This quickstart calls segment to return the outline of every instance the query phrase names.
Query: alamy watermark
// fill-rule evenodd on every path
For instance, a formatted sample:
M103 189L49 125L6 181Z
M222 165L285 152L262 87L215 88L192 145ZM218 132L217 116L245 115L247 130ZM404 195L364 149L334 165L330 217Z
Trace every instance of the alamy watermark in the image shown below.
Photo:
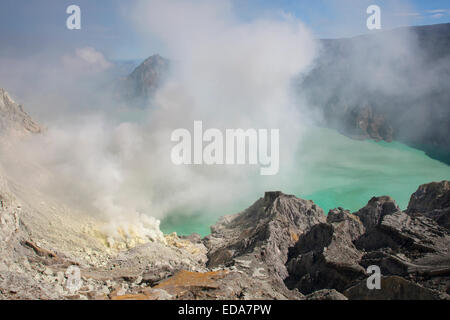
M72 4L66 8L66 13L70 15L66 21L66 25L69 30L81 30L81 8L77 5ZM377 30L381 29L381 8L377 5L371 5L367 8L366 12L369 16L366 22L367 28L370 30Z
M67 277L66 284L66 288L69 292L74 293L81 289L82 283L80 270L77 266L73 265L68 267L65 273L66 279Z
M66 13L70 15L67 19L66 22L66 27L70 30L80 30L81 28L81 10L79 6L77 5L71 5L67 7L66 12Z
M366 25L369 30L377 30L381 29L381 10L379 6L375 5L371 5L367 8L366 12L370 15L367 19Z
M371 274L370 275L367 279L366 284L368 289L371 290L375 290L373 289L380 290L381 288L381 272L380 267L375 265L372 265L367 268L367 274Z
M208 129L203 132L203 125L202 121L194 121L193 135L188 129L177 129L172 132L170 141L178 143L172 148L171 157L172 162L176 165L243 165L247 164L252 165L260 165L260 175L276 175L279 170L279 129L270 129L270 152L269 149L269 129L226 129L224 135L220 129L212 128Z

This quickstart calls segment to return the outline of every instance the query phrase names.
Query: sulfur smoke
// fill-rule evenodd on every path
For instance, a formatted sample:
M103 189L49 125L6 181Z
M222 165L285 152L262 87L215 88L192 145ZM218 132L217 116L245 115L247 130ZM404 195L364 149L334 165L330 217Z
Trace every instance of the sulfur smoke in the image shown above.
M143 110L136 110L116 98L108 82L112 77L112 65L104 55L92 48L84 48L64 56L55 63L41 63L41 70L29 60L26 70L20 70L22 81L30 71L41 72L41 81L31 83L24 97L27 106L38 106L40 120L48 125L45 134L28 138L15 148L15 152L34 164L8 171L17 178L47 194L91 214L99 215L110 221L110 230L113 234L118 226L137 225L138 232L144 233L155 222L151 217L161 219L170 214L190 215L194 212L217 216L231 213L235 205L248 204L248 199L253 200L266 190L284 187L294 163L294 152L302 133L302 119L294 102L291 90L292 78L308 70L314 58L316 43L307 28L293 16L281 14L244 21L238 18L230 1L138 1L130 15L145 42L155 38L165 45L167 56L174 62L169 77L155 95L154 101ZM193 120L202 120L205 128L232 129L280 129L280 174L273 177L260 177L258 166L176 166L171 162L170 153L174 143L170 141L171 132L179 127L192 130ZM33 90L44 92L53 91L52 96L40 95ZM19 81L12 86L18 91L23 82ZM138 115L130 122L130 114Z
M334 117L370 103L373 110L390 115L400 138L424 136L424 131L434 133L423 125L425 118L444 118L441 105L448 95L448 60L445 47L436 46L435 38L423 48L423 36L405 29L347 40L317 42L310 31L294 16L278 12L244 20L239 17L231 1L179 0L163 1L136 1L126 13L144 42L162 44L163 55L171 60L171 71L149 104L142 108L136 108L119 97L121 70L102 53L89 46L57 56L52 52L44 52L25 59L1 58L0 82L11 93L19 95L18 99L47 129L44 134L31 137L14 146L14 152L2 152L5 169L13 178L86 213L102 217L108 221L107 233L115 234L119 226L128 229L132 226L136 232L151 238L159 237L156 220L171 216L188 216L200 213L208 222L246 207L268 190L282 190L289 193L311 194L326 188L342 188L341 176L331 176L339 180L337 185L325 185L322 180L307 181L310 168L325 169L324 175L340 165L351 169L355 165L351 154L336 164L320 143L312 151L305 148L305 126L313 121L345 131L345 123ZM182 127L191 131L195 120L201 120L205 129L280 129L280 170L277 176L259 176L259 166L199 166L173 165L170 155L174 143L169 140L173 131ZM365 3L360 2L355 10L351 11L339 1L334 1L335 7L352 16L348 18L340 12L335 13L348 21L365 21ZM325 123L326 108L333 110L331 123ZM346 24L337 23L331 27L337 30ZM438 130L447 127L430 124Z

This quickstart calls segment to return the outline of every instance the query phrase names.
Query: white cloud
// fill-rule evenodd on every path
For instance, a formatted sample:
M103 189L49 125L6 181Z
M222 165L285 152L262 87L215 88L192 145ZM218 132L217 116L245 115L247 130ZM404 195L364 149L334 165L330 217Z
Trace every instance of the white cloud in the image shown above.
M84 47L86 48L78 49L76 51L76 55L82 59L89 64L98 66L103 69L105 69L109 68L112 64L106 60L106 59L102 53L98 51L91 47Z
M63 62L66 67L71 67L79 68L84 70L99 71L104 71L110 68L112 65L105 57L102 53L91 47L86 47L75 50L75 54L63 56Z
M434 10L428 10L425 12L429 13L434 14L444 13L448 13L450 10L444 9L436 9Z
M438 19L442 18L444 15L445 14L439 13L437 14L433 14L431 17L431 18Z
M420 13L416 12L401 12L393 14L396 16L405 17L420 17L421 15Z

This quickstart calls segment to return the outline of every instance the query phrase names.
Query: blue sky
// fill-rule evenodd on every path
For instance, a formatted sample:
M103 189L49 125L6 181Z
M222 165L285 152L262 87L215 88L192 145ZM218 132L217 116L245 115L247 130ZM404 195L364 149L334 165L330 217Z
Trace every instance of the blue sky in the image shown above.
M111 59L141 59L163 49L158 42L144 43L135 29L127 12L128 7L132 6L134 1L103 0L2 0L0 15L0 38L3 44L0 48L0 56L10 55L17 57L44 52L57 55L65 51L81 47L91 46L103 52ZM366 28L366 7L371 4L380 5L382 12L382 28L388 29L400 26L423 25L450 22L450 1L446 0L279 0L232 0L235 12L241 20L249 20L274 12L281 11L291 14L303 21L314 33L317 38L335 38L352 36L369 32ZM80 5L82 12L82 30L68 31L65 26L67 15L64 10L71 4Z

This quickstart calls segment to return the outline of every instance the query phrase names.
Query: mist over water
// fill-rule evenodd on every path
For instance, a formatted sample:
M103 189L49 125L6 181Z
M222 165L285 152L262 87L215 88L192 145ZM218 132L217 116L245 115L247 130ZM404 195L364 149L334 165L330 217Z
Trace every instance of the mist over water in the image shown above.
M313 200L326 211L339 206L354 211L365 205L372 196L390 195L402 209L406 209L410 196L420 184L450 179L450 166L430 158L422 151L416 150L398 142L387 143L383 142L352 140L329 129L313 129L309 135L305 137L306 145L311 152L309 156L299 155L299 160L303 164L300 170L308 184L300 187L306 197ZM324 146L314 148L313 145L319 145Z
M430 158L422 151L407 146L398 142L382 142L353 140L333 130L315 127L309 127L304 133L301 141L297 147L296 160L297 166L287 175L280 177L281 183L277 185L278 190L306 199L312 200L324 210L326 215L330 209L340 207L355 212L367 204L372 197L377 196L390 195L402 209L406 209L411 195L421 184L450 179L450 166ZM226 214L232 214L242 211L263 195L266 190L256 183L253 195L247 198L241 198L237 201L208 212L198 211L196 215L185 217L179 212L173 212L169 217L162 221L162 231L167 232L175 231L181 234L189 234L195 232L205 235L209 234L211 225L215 223L219 216Z

